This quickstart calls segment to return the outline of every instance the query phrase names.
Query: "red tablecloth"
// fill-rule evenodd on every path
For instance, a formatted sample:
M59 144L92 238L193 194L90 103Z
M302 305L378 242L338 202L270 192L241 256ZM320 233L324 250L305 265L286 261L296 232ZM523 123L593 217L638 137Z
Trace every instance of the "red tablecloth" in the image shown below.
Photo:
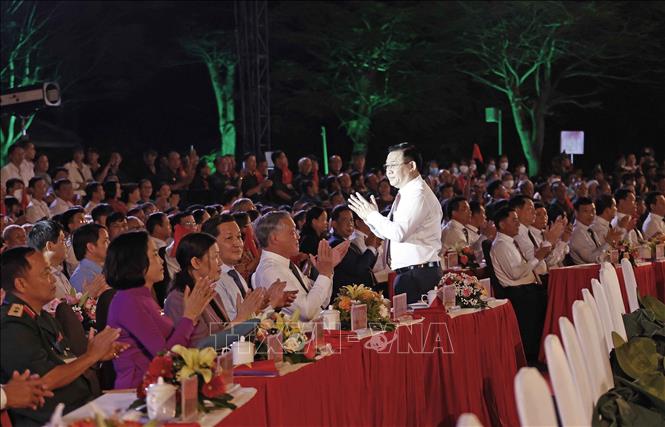
M515 315L511 305L507 303L497 308L451 319L442 309L429 309L416 312L425 318L421 324L398 328L395 332L350 343L332 336L327 337L340 352L287 375L275 378L237 377L236 381L243 385L257 388L258 392L252 402L237 410L222 422L222 426L248 425L297 426L393 425L398 426L453 426L462 412L474 412L483 424L511 426L519 424L514 398L513 379L518 369L524 365L524 356Z
M665 260L660 261L653 262L654 266L656 279L656 285L658 298L665 303Z
M549 334L560 335L558 318L564 316L573 321L572 308L574 301L583 299L582 292L584 288L591 289L591 278L599 278L600 265L596 264L576 267L568 267L552 269L549 274L548 291L548 302L541 342L539 358L543 363L545 359L543 345L545 337ZM659 298L657 283L657 270L665 268L657 263L641 264L634 269L639 295L649 295ZM617 267L616 270L625 307L628 312L628 301L621 267ZM661 278L661 284L665 283Z

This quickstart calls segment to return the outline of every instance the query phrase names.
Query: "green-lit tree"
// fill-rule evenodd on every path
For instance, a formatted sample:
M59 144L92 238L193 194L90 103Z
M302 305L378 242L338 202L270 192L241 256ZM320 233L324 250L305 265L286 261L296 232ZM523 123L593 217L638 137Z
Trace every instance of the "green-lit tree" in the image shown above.
M215 98L218 116L218 126L220 134L222 155L230 154L235 155L236 147L234 88L235 74L237 62L232 46L234 35L221 31L212 31L204 34L190 36L180 39L180 44L187 53L200 61L206 66Z
M9 1L2 1L0 12L2 17L0 21L2 42L1 53L2 67L0 73L0 77L2 92L40 82L44 76L44 64L41 56L43 44L47 37L43 30L45 25L49 21L49 16L43 17L38 14L37 2ZM0 164L5 165L9 147L22 137L22 130L27 130L32 123L35 115L34 113L22 119L14 115L8 116L3 116L0 131Z
M546 117L563 105L585 108L599 105L594 99L604 83L611 80L635 80L644 77L636 74L630 62L637 60L644 61L653 56L654 41L650 33L655 27L648 17L642 16L637 27L631 18L630 6L622 3L506 2L491 3L471 3L463 5L469 20L468 29L460 34L459 43L462 47L460 69L475 80L503 94L508 104L523 152L527 160L530 174L537 174L540 169L545 136Z

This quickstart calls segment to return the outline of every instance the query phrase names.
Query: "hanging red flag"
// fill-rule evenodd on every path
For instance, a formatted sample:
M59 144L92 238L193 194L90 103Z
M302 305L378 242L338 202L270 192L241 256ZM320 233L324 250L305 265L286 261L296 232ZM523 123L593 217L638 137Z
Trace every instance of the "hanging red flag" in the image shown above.
M479 147L478 144L474 144L473 147L472 156L472 160L477 160L481 162L482 163L484 163L483 157Z

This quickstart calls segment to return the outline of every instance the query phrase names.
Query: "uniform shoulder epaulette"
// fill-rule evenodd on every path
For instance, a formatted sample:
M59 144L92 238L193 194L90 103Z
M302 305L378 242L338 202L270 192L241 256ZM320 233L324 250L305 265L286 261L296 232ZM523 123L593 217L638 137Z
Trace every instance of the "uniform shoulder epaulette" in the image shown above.
M36 313L32 309L25 305L17 303L12 303L7 312L8 316L20 318L25 314L34 319L36 317Z

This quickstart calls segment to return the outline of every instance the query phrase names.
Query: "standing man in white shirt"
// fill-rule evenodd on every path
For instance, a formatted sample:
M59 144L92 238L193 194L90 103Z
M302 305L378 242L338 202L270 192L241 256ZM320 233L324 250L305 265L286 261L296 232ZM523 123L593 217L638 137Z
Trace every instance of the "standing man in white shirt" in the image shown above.
M465 197L457 196L447 201L447 217L451 219L442 229L441 237L442 245L442 255L450 250L454 250L459 247L471 246L473 243L469 234L469 229L466 228L471 218L471 209Z
M440 225L442 221L442 212L441 205L429 186L422 178L419 171L422 166L422 156L414 146L406 143L390 147L385 166L390 185L399 189L387 218L380 214L374 195L368 201L361 194L350 195L349 206L372 230L376 236L385 240L385 254L391 267L397 274L394 284L395 294L406 293L408 303L419 301L421 296L436 286L442 275L439 258L441 250Z
M645 200L646 207L649 213L643 225L642 229L644 238L650 240L654 238L659 238L661 242L665 240L665 196L662 192L654 191L647 194Z
M73 160L65 164L64 166L68 171L68 176L74 188L74 192L82 197L85 195L85 190L87 183L93 181L93 178L91 170L89 166L83 162L85 157L83 147L76 147L73 152Z
M35 223L43 219L51 219L51 213L47 204L44 200L48 187L44 177L36 176L31 178L28 185L31 193L31 200L26 209L26 220L30 223Z
M514 209L508 207L500 209L493 218L499 232L493 242L490 253L494 274L514 307L527 360L531 365L537 361L547 302L547 296L545 288L540 282L535 270L551 250L551 247L542 246L536 249L531 260L527 260L521 247L515 239L519 232L520 224L517 214Z
M641 232L636 228L637 220L637 210L636 197L634 192L628 189L623 188L615 191L614 198L617 205L617 214L611 223L612 227L622 229L623 233L619 240L627 240L632 246L638 246L642 237ZM625 216L629 216L631 219L626 228L621 228L622 221Z
M343 258L350 243L346 242L337 246L336 250L331 249L327 241L320 240L316 258L310 256L318 272L318 276L314 281L306 276L290 259L299 254L299 242L297 228L289 213L285 211L274 211L266 214L257 219L256 226L256 236L262 250L260 261L252 280L254 289L270 287L276 279L286 282L285 291L297 291L297 295L291 306L281 310L289 315L299 310L301 320L308 321L316 317L322 309L330 305L332 294L332 280L334 268Z
M576 200L574 204L576 221L571 235L570 244L570 256L574 264L598 263L602 262L607 251L611 249L620 239L623 231L617 227L610 228L604 237L602 243L599 237L591 227L595 216L595 207L592 200L585 197L581 197Z

